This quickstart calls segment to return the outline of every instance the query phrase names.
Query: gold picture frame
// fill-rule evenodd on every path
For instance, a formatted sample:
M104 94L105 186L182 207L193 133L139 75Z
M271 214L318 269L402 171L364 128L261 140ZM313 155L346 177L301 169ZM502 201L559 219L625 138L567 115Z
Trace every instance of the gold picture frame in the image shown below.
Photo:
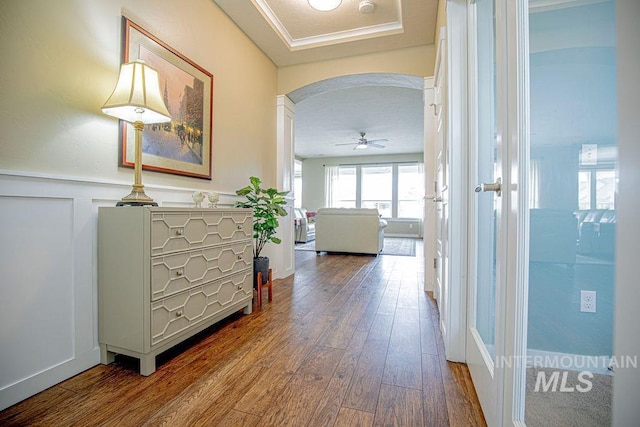
M123 64L140 58L158 71L161 92L172 118L172 122L166 123L146 125L143 132L142 149L142 169L212 180L212 172L213 90L213 75L169 46L129 19L123 16ZM119 165L125 167L134 167L134 130L131 124L121 120Z

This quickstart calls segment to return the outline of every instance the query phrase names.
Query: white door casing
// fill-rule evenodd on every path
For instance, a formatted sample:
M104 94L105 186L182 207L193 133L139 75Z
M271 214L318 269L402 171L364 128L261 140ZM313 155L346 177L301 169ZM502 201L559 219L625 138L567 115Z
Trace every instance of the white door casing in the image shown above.
M295 127L295 104L285 95L278 95L277 100L277 131L277 158L276 183L279 191L289 191L286 208L288 215L279 219L280 224L278 234L282 242L276 247L278 251L274 261L274 278L283 278L295 273L294 250L294 233L293 214L294 196L293 191L294 149Z
M468 161L467 157L468 136L466 110L460 106L467 106L467 67L466 2L461 0L447 2L447 17L446 38L441 33L441 43L436 60L436 100L441 99L442 103L437 112L442 118L438 125L442 124L443 144L442 157L443 173L438 183L442 200L443 225L442 229L443 235L442 255L438 261L439 266L442 270L442 293L438 300L441 313L441 325L445 347L446 358L451 361L464 362L465 358L467 320L467 229L467 198L468 186L467 177Z
M526 386L527 327L528 311L529 245L529 208L528 204L529 152L529 107L530 103L529 84L529 0L519 0L514 2L504 2L501 6L505 9L501 16L505 26L503 38L506 59L503 67L505 71L504 83L506 92L503 116L504 120L503 144L506 149L503 175L506 225L506 248L502 258L506 264L505 273L505 284L514 284L499 293L499 303L503 308L498 313L497 322L504 328L502 355L503 360L511 363L500 364L503 387L497 398L502 401L501 425L524 425L524 409Z
M434 152L434 189L435 193L431 199L435 208L434 252L435 256L435 296L438 303L440 315L440 326L446 346L448 308L446 303L448 299L447 294L447 253L446 249L447 239L446 225L447 221L446 215L447 201L443 198L448 196L446 189L446 148L447 144L446 139L448 135L446 124L446 84L447 80L446 61L446 37L444 31L441 31L435 71L433 95L433 105L435 120L436 141L433 148Z
M424 260L425 264L424 273L424 290L433 292L436 299L438 298L436 290L436 252L434 243L436 239L436 205L433 201L436 196L435 190L436 172L436 163L437 135L435 123L436 119L435 116L434 77L429 77L424 79L424 177L425 201L423 205L424 211L423 246L424 244Z

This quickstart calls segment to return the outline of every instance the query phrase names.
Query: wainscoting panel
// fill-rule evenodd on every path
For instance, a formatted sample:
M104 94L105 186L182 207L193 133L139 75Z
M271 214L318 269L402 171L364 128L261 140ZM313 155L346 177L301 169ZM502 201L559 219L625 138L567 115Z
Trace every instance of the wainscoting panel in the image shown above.
M57 383L81 372L99 363L97 299L97 232L98 212L99 206L112 206L130 190L130 183L110 182L0 170L0 301L0 411ZM154 186L146 185L147 193L162 206L191 207L193 203L191 196L195 189ZM221 194L220 207L233 205L235 194Z
M3 387L18 382L22 379L64 363L74 357L74 352L73 246L73 199L63 198L12 197L0 196L0 234L2 238L0 249L1 292L0 307L0 383Z

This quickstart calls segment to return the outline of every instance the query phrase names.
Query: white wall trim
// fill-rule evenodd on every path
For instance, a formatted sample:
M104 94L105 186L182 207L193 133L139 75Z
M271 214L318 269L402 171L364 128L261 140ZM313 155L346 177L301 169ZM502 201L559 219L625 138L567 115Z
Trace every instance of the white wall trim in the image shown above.
M466 5L465 1L448 1L447 6L447 44L448 76L447 129L449 146L448 151L450 172L449 195L449 264L447 274L449 274L448 287L447 316L448 331L445 341L445 352L448 360L464 363L466 355L467 305L467 233L466 226L467 222L468 164L467 142L468 138L467 110L461 106L467 106L467 50Z
M97 179L64 175L47 174L24 171L6 170L0 168L0 179L9 178L43 180L51 182L76 184L80 185L84 184L93 186L112 187L120 188L123 193L124 197L133 183L133 177L131 182L118 181L114 180ZM191 196L196 190L203 190L200 188L188 188L144 183L146 189L152 191L156 190L164 192L175 193L173 198L167 199L167 203L184 203L190 207L193 203ZM234 193L219 192L221 197L219 205L232 205L237 197ZM0 195L6 188L0 187ZM154 198L160 205L160 200Z
M385 231L385 237L396 238L410 238L418 240L422 240L422 238L417 234L412 234L392 233L386 233Z

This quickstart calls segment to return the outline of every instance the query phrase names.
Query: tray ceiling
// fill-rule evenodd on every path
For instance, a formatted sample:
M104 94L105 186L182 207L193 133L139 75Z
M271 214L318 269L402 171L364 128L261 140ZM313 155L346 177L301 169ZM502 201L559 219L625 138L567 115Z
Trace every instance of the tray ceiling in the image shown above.
M336 10L325 12L318 11L309 6L306 0L214 0L218 5L256 44L278 67L394 49L433 44L437 11L437 0L373 0L375 7L373 13L361 13L359 7L361 0L343 0Z

